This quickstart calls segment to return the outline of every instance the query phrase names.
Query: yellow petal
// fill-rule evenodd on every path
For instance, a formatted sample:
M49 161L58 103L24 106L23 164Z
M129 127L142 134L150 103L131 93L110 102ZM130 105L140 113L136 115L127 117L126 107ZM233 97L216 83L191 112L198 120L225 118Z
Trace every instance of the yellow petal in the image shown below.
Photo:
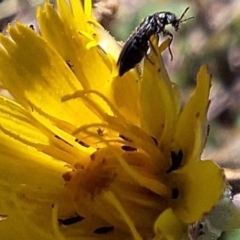
M134 71L130 71L125 74L121 77L118 76L118 70L116 64L119 55L120 49L120 45L104 30L99 30L101 37L99 44L103 49L109 56L108 58L112 60L112 79L106 82L104 90L105 94L124 116L128 116L128 120L133 123L139 126L139 101L136 99L139 99L139 81L137 76Z
M32 145L37 147L37 144L47 144L49 143L49 139L46 135L42 133L36 125L36 121L26 112L26 110L16 103L10 100L9 100L2 96L0 96L0 123L1 121L0 128L3 133L5 129L5 133L0 136L3 137L6 133L7 135L6 131L8 131L9 135L16 139L18 138L22 140L22 142L28 143ZM21 150L27 150L25 149L18 149L18 151ZM2 141L0 142L3 144L6 142ZM15 147L14 143L11 148Z
M179 219L177 217L172 210L170 208L166 210L159 216L154 225L155 236L154 240L177 240L184 239L183 237L185 236L186 238L187 229L187 225L185 224Z
M17 235L22 239L62 239L57 226L57 210L54 210L56 204L62 207L60 211L66 213L73 210L70 202L66 200L65 183L63 175L72 168L67 167L66 162L54 158L42 152L41 149L45 146L47 147L50 143L49 136L44 134L40 129L36 121L31 117L27 111L15 103L0 96L0 164L1 168L0 175L0 190L1 196L0 215L4 215L6 219L0 221L0 230L2 239L15 239ZM57 151L52 144L51 149Z
M85 148L76 142L74 137L62 131L46 121L44 122L44 126L35 121L35 119L24 109L15 103L0 96L0 142L1 146L0 153L6 156L14 157L12 159L24 158L29 159L30 162L26 161L22 161L23 169L27 166L27 168L31 165L31 161L51 166L55 169L55 162L61 160L63 165L69 163L72 167L76 163L87 164L89 155L93 151L91 147ZM18 171L19 162L13 160L13 162L9 160L8 162L4 162L5 165L0 165L3 171L2 174L11 182L13 175L8 173L8 169L13 165L13 170ZM40 162L43 161L40 157L46 158L45 162ZM26 154L29 157L25 157Z
M34 109L31 108L35 105L44 112L49 115L54 117L63 119L67 122L74 125L79 125L83 123L89 122L90 119L99 119L92 114L92 113L79 99L62 103L62 97L67 94L82 88L80 84L70 69L60 56L50 47L46 43L43 39L35 34L33 30L26 26L19 24L18 23L16 28L12 27L9 28L9 33L13 39L13 41L2 35L0 36L0 40L4 48L0 48L0 62L2 69L0 73L0 77L4 87L9 90L14 97L20 104L34 113ZM79 109L81 109L81 116L79 116Z
M17 194L13 192L9 192L0 185L1 199L0 212L6 215L6 219L0 222L1 239L12 240L16 239L16 235L20 239L26 239L46 240L44 239L52 240L57 239L62 240L64 239L60 234L58 230L55 226L57 225L57 221L56 214L53 214L53 206L51 200L48 202L34 199L34 200L29 199L22 193Z
M171 140L173 132L173 127L175 124L179 107L179 102L177 105L176 102L175 96L176 89L170 80L162 60L160 56L161 52L165 50L168 46L169 42L167 39L158 49L156 39L153 43L154 49L151 49L151 54L145 59L143 73L142 81L140 83L140 103L141 113L140 117L141 121L141 127L145 130L151 135L158 139L161 145L160 147L167 153L169 153L169 148L167 148Z
M211 75L208 74L206 65L203 65L200 69L197 76L197 85L195 90L192 96L187 104L184 108L179 118L174 138L174 142L176 149L174 149L177 153L179 150L183 150L183 158L185 163L199 159L206 140L206 133L207 129L206 122L206 116L209 103L209 95L210 87Z
M222 195L224 190L225 184L223 173L221 169L215 164L209 160L201 161L190 164L171 173L171 184L174 188L178 189L178 197L171 202L173 209L174 213L184 222L189 224L194 222L200 220L203 215L211 210L211 208L215 205Z
M48 43L52 47L58 52L65 62L67 62L73 72L80 82L84 89L92 89L101 90L104 86L111 76L111 70L109 66L108 58L97 44L97 40L94 38L100 38L95 28L89 24L86 16L82 11L80 23L85 23L85 26L79 25L76 21L75 17L66 2L61 1L60 5L59 14L54 10L53 6L49 3L45 3L44 9L38 8L38 20L42 36ZM89 49L89 44L95 46Z
M135 75L132 73L128 73L130 74L125 74L122 78L118 77L114 78L112 82L111 81L107 87L106 92L106 93L113 103L124 116L128 116L128 119L130 122L139 126L139 103L137 100L139 97L138 83L136 81L132 76Z
M61 178L61 172L65 172L67 170L66 163L55 160L38 150L38 147L49 144L49 138L35 126L36 122L25 110L15 103L0 96L0 138L1 168L0 179L5 181L9 184L12 183L20 186L22 184L34 184L35 180L37 184L46 184L47 189L50 185L48 183L51 179L59 175L59 180L58 184L64 182ZM34 174L37 164L39 164L37 171L46 176L42 178L38 174ZM24 181L20 179L24 176ZM54 169L55 173L51 173ZM40 168L43 168L42 173Z

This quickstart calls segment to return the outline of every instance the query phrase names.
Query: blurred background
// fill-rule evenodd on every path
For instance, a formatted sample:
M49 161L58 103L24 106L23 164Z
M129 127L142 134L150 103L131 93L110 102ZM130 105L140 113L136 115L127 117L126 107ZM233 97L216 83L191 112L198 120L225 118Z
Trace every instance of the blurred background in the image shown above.
M188 97L195 84L195 77L199 67L203 64L207 64L213 76L211 95L211 103L208 116L210 125L210 132L207 147L204 153L204 158L212 158L222 166L226 168L226 173L233 186L234 192L240 192L240 187L239 183L240 175L240 86L240 0L203 0L187 1L181 0L177 1L171 0L101 0L93 2L94 6L94 16L120 41L125 41L139 23L148 15L158 11L169 11L173 12L179 17L186 7L191 7L185 17L195 16L194 18L184 23L180 26L180 32L176 33L170 27L169 30L174 33L174 39L172 45L173 61L170 61L169 51L165 51L164 56L164 60L169 71L171 79L176 82L181 86L183 99ZM29 25L33 25L37 28L35 20L35 7L42 4L44 0L0 0L0 31L4 31L7 24L17 19Z

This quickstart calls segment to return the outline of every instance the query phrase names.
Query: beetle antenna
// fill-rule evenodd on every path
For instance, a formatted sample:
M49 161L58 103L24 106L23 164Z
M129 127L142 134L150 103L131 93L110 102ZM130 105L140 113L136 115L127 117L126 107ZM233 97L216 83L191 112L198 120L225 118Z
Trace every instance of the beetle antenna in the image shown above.
M180 23L187 21L195 17L193 17L193 16L182 20L182 19L190 8L191 7L187 7L180 17L179 20Z

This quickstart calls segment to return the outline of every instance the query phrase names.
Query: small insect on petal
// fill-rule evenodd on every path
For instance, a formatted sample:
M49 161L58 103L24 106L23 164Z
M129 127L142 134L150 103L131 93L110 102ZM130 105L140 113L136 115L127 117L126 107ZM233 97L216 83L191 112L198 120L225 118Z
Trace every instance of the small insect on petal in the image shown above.
M178 31L180 23L184 22L194 17L183 19L184 16L189 9L189 7L187 7L180 17L179 19L174 13L165 11L163 12L157 12L145 18L142 22L128 39L123 47L118 59L117 64L119 68L119 76L123 75L128 71L133 68L139 63L140 63L144 56L146 56L149 48L150 42L150 38L154 35L158 37L161 33L164 36L170 36L169 51L172 60L173 58L170 46L172 42L173 38L173 34L165 29L166 25L171 24L175 31Z

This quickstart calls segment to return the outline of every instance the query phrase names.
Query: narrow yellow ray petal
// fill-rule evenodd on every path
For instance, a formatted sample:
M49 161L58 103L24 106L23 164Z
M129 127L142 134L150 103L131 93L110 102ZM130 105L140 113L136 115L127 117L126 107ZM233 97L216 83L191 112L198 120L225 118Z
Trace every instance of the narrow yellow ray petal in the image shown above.
M140 88L141 120L141 124L142 128L146 130L149 134L153 136L158 140L161 145L160 147L167 156L169 152L169 145L173 131L173 127L176 121L178 111L179 107L176 103L175 95L173 89L173 85L170 80L164 65L160 56L161 52L165 50L169 44L169 40L165 41L158 49L156 39L152 40L153 47L149 56L145 59L144 64L144 70L142 80L140 84Z
M209 160L205 160L192 163L171 173L171 183L175 187L179 189L179 198L172 200L173 210L178 217L184 222L188 224L195 222L202 218L203 215L210 211L213 206L215 205L222 195L225 187L225 181L224 176L222 171L216 164Z
M14 102L5 98L5 97L0 96L0 124L1 128L9 129L10 133L18 135L27 141L31 142L34 144L40 143L42 144L46 144L50 143L48 138L45 134L41 132L37 126L35 121L21 106Z
M209 96L211 76L208 74L206 65L203 65L200 69L197 78L197 85L195 90L189 101L183 110L180 116L177 124L176 131L174 137L174 143L177 152L180 148L183 152L184 161L188 162L191 161L192 152L194 151L195 141L198 141L198 148L200 152L202 148L203 149L206 139L207 126L206 125L206 117L209 101ZM201 152L197 155L200 156ZM196 152L194 155L196 156Z
M136 240L142 240L142 238L137 231L134 225L134 224L128 215L125 211L123 207L116 197L114 195L112 192L108 191L109 192L104 192L103 195L106 200L118 210L121 217L126 223L128 225L133 236L133 239Z
M65 192L65 182L63 178L63 174L72 169L66 166L66 162L57 160L50 156L43 153L37 146L44 145L48 145L50 141L48 136L44 134L39 126L26 110L21 107L17 104L0 96L0 164L1 168L0 177L0 188L1 196L0 213L7 216L6 220L1 222L0 226L1 236L4 239L14 239L17 235L23 239L55 239L51 237L56 236L61 239L59 233L53 229L51 210L54 203L63 201ZM64 201L60 204L64 206ZM13 224L17 226L12 228ZM55 148L52 145L52 150ZM57 221L56 214L55 221Z
M31 111L35 111L29 105L29 101L41 108L47 113L57 118L62 118L74 125L83 122L88 122L91 117L94 117L89 109L79 100L63 103L61 101L61 97L82 87L72 72L56 52L47 45L44 40L35 34L32 29L17 23L17 28L10 27L9 32L16 43L15 44L2 35L0 37L8 56L4 50L0 50L0 61L3 71L0 72L0 76L4 87L7 88L18 102ZM85 113L79 118L79 109L82 109ZM14 64L14 68L10 67ZM33 61L33 56L36 56Z
M85 31L87 30L87 26L86 17L83 11L83 9L81 1L70 0L69 2L65 1L57 0L58 11L57 11L61 20L64 24L65 25L65 29L70 28L77 29L75 28L81 29ZM53 17L50 15L53 14L53 13L50 9L49 13L49 17ZM49 5L50 4L46 2L45 9L47 9L47 4Z
M118 160L127 173L136 181L137 181L139 185L148 189L162 197L166 197L168 193L168 187L163 184L156 179L151 179L148 177L146 177L139 172L130 167L125 161L123 157L121 157L121 155L116 152L118 151L114 151L114 155L115 153Z
M139 97L139 82L137 82L137 80L136 76L133 72L129 72L122 77L115 77L110 81L107 84L105 89L104 90L114 104L122 114L128 116L130 122L134 123L139 126L140 124L139 120L140 108L139 102L135 100L140 98Z
M118 118L119 120L120 121L124 123L127 122L127 121L124 116L120 114L118 110L103 94L98 91L93 90L85 91L79 90L81 91L76 91L75 93L67 95L62 98L62 102L67 101L72 99L81 98L90 109L98 115L100 119L106 120L106 116L108 115L112 115Z
M93 26L89 25L87 29L78 25L75 20L68 5L65 3L61 3L62 7L60 10L60 15L58 15L54 8L47 2L42 10L40 7L38 10L38 19L42 35L51 46L58 52L65 62L67 62L69 66L81 84L84 89L102 89L107 81L110 79L111 74L111 70L107 64L103 60L103 54L98 46L96 46L97 42L97 32ZM83 12L80 21L86 24L87 20ZM95 47L87 48L93 42ZM52 22L54 24L48 24ZM107 56L105 56L107 62Z
M86 30L86 23L87 22L83 21L84 14L83 5L82 7L82 2L77 0L71 0L68 2L70 2L72 13L75 20L78 25L79 29ZM57 0L59 1L58 5L62 4L62 1L61 0Z
M90 1L86 0L84 0L84 10L85 14L89 17L92 17L92 5Z

